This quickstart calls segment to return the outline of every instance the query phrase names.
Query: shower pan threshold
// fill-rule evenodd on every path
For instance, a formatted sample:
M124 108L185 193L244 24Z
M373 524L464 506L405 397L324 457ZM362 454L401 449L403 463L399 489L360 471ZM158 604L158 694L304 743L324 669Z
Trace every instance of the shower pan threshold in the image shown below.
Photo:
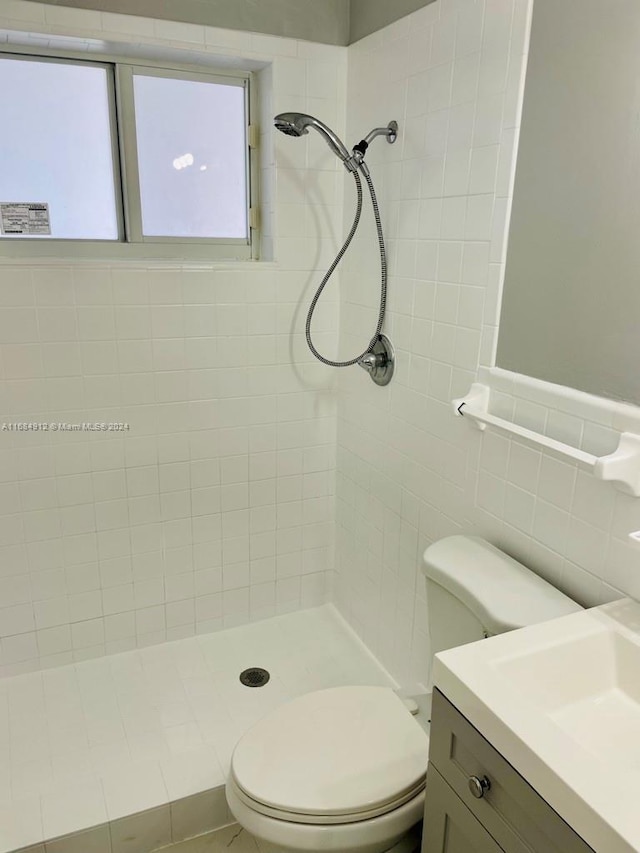
M223 791L231 754L238 739L255 721L287 700L312 690L348 684L398 686L348 626L332 604L226 630L0 680L0 853L143 853L224 826L232 821ZM241 671L254 667L266 668L271 676L263 687L248 687L239 681Z

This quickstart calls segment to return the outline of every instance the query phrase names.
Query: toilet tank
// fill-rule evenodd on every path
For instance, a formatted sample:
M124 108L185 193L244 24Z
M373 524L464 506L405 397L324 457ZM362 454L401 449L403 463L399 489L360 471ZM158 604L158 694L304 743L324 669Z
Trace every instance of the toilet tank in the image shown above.
M456 535L439 540L425 550L423 558L423 571L427 579L427 595L430 641L434 653L483 638L572 613L583 608L529 569L480 537Z

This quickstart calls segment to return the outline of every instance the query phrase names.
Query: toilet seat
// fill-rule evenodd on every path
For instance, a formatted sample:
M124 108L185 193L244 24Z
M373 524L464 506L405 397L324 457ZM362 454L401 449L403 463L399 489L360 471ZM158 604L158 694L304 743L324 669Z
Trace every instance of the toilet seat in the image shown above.
M282 706L260 721L241 738L232 756L231 779L236 795L248 808L273 818L291 822L316 825L353 823L389 813L415 798L424 788L428 756L428 736L407 710L403 702L389 687L340 687L308 693Z
M425 779L421 780L413 790L398 798L394 798L376 808L357 813L324 815L318 814L303 814L270 807L250 797L241 787L232 774L226 785L234 791L235 795L245 806L262 815L278 820L307 825L320 826L333 826L354 823L382 816L398 809L415 798L425 790Z
M322 850L328 853L387 853L419 823L424 813L425 791L421 792L410 801L388 813L372 819L336 825L305 824L272 818L246 806L238 797L236 784L229 777L226 788L226 795L230 810L241 826L257 838L269 842L277 847L302 853L317 853ZM407 849L412 850L416 847L415 842Z

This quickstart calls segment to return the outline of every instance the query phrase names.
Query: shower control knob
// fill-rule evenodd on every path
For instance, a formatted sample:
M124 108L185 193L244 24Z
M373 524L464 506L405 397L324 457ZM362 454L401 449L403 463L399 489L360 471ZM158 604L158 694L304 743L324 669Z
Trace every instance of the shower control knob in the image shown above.
M471 776L468 781L468 785L471 792L474 797L479 799L483 797L486 792L489 791L491 786L490 781L486 776L480 778L476 776Z
M386 356L383 354L376 354L370 353L362 358L357 364L368 371L371 371L377 368L384 367L386 363Z
M367 371L372 381L381 386L388 384L392 377L394 371L395 359L393 347L389 340L385 335L381 334L368 352L357 362L360 367Z

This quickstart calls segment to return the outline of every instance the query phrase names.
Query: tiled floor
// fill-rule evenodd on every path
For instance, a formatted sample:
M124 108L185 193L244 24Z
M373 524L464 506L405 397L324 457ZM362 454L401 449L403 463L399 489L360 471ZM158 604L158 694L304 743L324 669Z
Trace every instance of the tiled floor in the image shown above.
M155 853L287 853L283 849L265 842L259 842L245 830L240 828L236 823L212 833L155 851Z
M289 853L284 848L256 839L236 823L214 832L154 851L154 853ZM398 846L406 851L410 849L413 853L418 853L420 845L419 830L416 835L412 836L413 840L404 839Z
M168 816L168 804L191 797L193 808L204 806L195 796L223 785L231 752L240 735L257 719L286 700L314 689L345 684L392 684L388 676L354 636L330 604L209 635L196 637L0 681L0 853L14 850L138 813L165 807ZM240 685L238 673L249 665L269 668L272 680L264 687L255 690ZM184 812L180 832L160 836L168 842L188 836ZM111 830L111 851L119 852ZM172 804L169 823L177 821ZM224 814L217 825L226 823Z

